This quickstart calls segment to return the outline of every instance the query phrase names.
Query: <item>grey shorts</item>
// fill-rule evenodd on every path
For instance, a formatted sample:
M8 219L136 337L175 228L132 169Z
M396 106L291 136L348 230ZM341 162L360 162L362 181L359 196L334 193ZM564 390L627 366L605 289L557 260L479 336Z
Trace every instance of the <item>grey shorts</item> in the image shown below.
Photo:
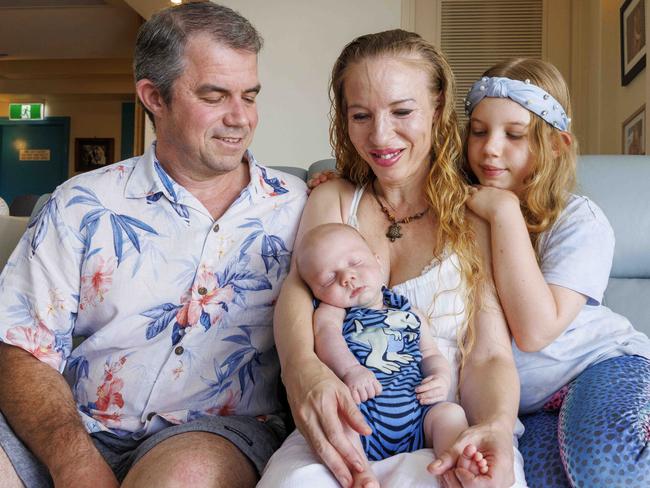
M248 458L257 470L259 476L262 472L269 458L281 444L286 436L286 426L281 417L273 415L268 417L266 421L259 421L255 417L237 416L223 416L203 417L184 424L170 426L143 440L124 439L107 432L102 432L91 434L93 442L121 482L134 464L151 449L161 442L175 435L190 432L206 432L218 435L230 441ZM27 448L16 436L0 413L0 444L26 488L35 488L54 487L47 469Z

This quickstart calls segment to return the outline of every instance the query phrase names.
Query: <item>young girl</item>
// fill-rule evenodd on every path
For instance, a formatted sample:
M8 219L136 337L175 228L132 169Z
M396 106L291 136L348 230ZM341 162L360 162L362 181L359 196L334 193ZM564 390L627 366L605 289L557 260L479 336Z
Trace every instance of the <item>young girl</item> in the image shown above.
M650 454L644 450L649 437L647 416L650 412L650 341L623 317L600 305L613 261L614 234L604 214L590 199L570 193L575 183L576 142L570 130L571 112L568 89L558 70L546 62L530 59L513 59L492 67L471 88L464 105L470 118L465 143L466 168L474 184L467 206L490 224L494 280L516 345L515 356L522 386L520 407L526 432L519 444L525 460L526 478L531 486L555 487L650 486Z

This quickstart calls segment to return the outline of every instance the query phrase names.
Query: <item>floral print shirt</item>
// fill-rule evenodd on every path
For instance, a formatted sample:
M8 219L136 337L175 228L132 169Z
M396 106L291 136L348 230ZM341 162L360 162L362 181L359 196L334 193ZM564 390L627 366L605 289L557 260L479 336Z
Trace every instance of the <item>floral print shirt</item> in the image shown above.
M21 240L0 276L0 341L23 348L67 377L88 432L110 431L120 436L145 437L171 424L183 423L204 415L267 415L281 410L276 393L280 370L272 334L272 308L288 270L293 243L306 197L306 187L299 178L259 165L248 151L246 155L250 171L250 182L222 217L215 221L202 204L190 193L171 179L155 158L155 143L145 154L68 180L58 187ZM73 338L77 335L87 338L73 349Z

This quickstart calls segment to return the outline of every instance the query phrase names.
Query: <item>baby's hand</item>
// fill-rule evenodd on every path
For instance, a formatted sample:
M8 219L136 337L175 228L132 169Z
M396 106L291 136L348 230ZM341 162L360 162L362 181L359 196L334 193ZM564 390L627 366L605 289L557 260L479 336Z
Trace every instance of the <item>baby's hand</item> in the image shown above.
M442 375L431 375L424 378L420 385L415 388L416 396L421 405L430 405L440 401L446 400L447 398L450 387L450 378Z
M359 404L382 393L382 386L371 371L365 367L359 364L354 366L347 371L343 378L344 383L348 386L355 402Z
M510 205L519 208L519 199L513 192L493 187L478 185L469 187L470 195L466 203L469 208L481 218L489 222L496 216L499 211Z
M310 192L319 185L331 179L335 179L340 177L336 170L327 170L315 173L307 182L308 192Z

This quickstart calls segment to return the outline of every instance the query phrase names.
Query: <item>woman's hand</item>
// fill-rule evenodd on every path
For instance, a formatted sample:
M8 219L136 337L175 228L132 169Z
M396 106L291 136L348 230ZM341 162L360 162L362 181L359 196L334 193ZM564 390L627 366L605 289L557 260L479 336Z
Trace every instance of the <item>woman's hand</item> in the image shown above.
M362 435L369 435L371 431L354 401L347 386L336 377L333 372L317 359L315 355L307 359L303 358L287 364L282 374L294 420L298 429L343 487L351 486L352 480L351 469L362 473L364 467L363 459L345 432L351 429Z
M430 472L441 477L442 485L446 488L502 488L512 486L515 480L514 475L514 457L511 430L504 424L479 424L470 427L461 434L453 445L428 467ZM474 445L487 461L488 467L487 473L474 474L468 470L458 466L458 460L467 445Z
M499 212L508 209L513 209L519 212L520 204L517 195L510 191L488 186L477 185L469 187L470 195L466 203L471 210L485 221L492 222Z

